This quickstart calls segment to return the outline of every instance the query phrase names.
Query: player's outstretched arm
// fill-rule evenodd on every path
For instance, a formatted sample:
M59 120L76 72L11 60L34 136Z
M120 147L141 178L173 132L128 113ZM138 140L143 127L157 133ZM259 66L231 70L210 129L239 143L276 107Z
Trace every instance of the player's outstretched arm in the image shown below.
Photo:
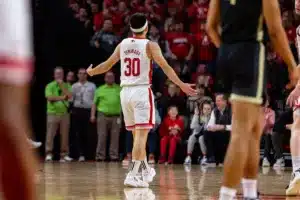
M220 16L220 1L218 0L211 0L210 3L209 7L208 16L206 27L207 32L212 41L217 48L219 48L221 44L221 40L219 32Z
M159 65L170 80L177 85L187 94L191 96L193 96L197 95L197 91L192 88L193 84L188 84L181 81L175 72L172 68L167 62L163 56L160 48L158 44L154 42L149 42L148 44L148 48L150 52L151 58Z
M263 0L263 11L264 17L266 21L270 38L276 52L278 52L285 62L287 64L290 75L295 70L296 66L297 66L289 45L287 37L284 29L282 25L282 23L280 11L279 4L277 0Z
M87 70L87 72L90 76L99 75L97 74L102 74L110 70L120 59L120 43L116 48L112 55L104 62L98 65L94 68L93 69L91 64Z

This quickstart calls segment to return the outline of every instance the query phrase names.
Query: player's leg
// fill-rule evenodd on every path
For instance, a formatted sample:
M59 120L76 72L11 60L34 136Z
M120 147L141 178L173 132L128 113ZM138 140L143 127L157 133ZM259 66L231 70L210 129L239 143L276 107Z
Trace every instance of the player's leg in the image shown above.
M286 195L299 195L300 193L300 147L299 149L300 143L300 111L298 107L294 112L293 117L293 123L291 131L290 146L291 151L292 159L293 174L292 179L286 191Z
M243 177L242 181L243 193L244 198L255 199L257 198L257 173L259 169L260 151L260 139L263 131L263 127L262 123L264 119L263 116L263 112L261 109L260 115L253 119L257 119L256 124L251 132L251 136L249 140L248 152L247 159L245 164Z
M145 164L145 168L147 169L150 169L150 165L149 167L147 160L147 155L142 163L144 166ZM136 131L134 130L132 131L133 139L134 141ZM149 131L148 130L148 132L149 132ZM148 134L149 136L149 133ZM148 136L147 137L148 139ZM145 148L146 150L146 147Z
M144 88L139 88L135 90L134 105L134 115L135 127L134 146L133 151L141 151L137 153L143 157L140 165L142 173L143 181L148 182L146 183L152 182L155 175L155 170L148 165L146 151L146 146L148 134L154 125L155 119L155 112L153 96L151 89L146 87L142 87ZM141 157L136 158L141 160Z
M14 200L19 199L28 200L32 200L36 199L35 194L35 186L34 182L35 178L35 159L32 152L30 150L25 136L31 133L29 126L27 104L28 106L28 86L16 86L0 84L0 107L1 111L0 116L1 137L0 144L0 149L1 177L3 197L7 200Z
M224 47L223 57L228 61L227 66L231 75L232 89L231 99L232 101L232 125L231 138L224 164L224 175L223 186L220 192L221 195L220 200L232 200L234 197L236 192L236 188L240 183L242 177L251 179L251 190L256 196L257 192L256 179L259 155L259 137L260 133L258 123L262 116L261 103L263 103L263 94L265 86L265 49L263 44L251 43L239 43L241 44L228 45ZM228 60L228 53L234 52L234 56L231 56ZM246 164L250 165L245 169ZM243 55L247 55L247 57L241 56ZM251 148L251 152L249 152L250 147Z
M138 163L144 168L146 156L146 146L149 130L150 129L135 129L134 132L134 139L132 155L133 161L139 161Z
M144 162L146 155L146 144L149 130L147 129L134 129L133 132L134 134L132 154L132 162L130 167L129 168L129 172L124 182L124 185L132 187L148 187L149 185L148 183L138 177L142 171L141 172L141 168L145 168L145 164Z
M126 177L124 181L124 185L126 186L135 187L149 187L148 183L145 182L139 178L138 174L140 170L141 164L141 163L144 159L146 155L145 156L146 147L145 149L147 138L148 132L144 131L139 132L135 128L136 120L134 107L134 103L132 100L132 96L135 92L136 91L131 88L123 88L120 95L125 124L127 130L132 131L133 138L132 159L131 165L129 167L129 172Z
M2 196L7 200L15 200L19 199L26 200L35 200L35 186L34 182L35 178L35 159L33 154L30 149L25 136L31 134L28 118L29 92L29 85L25 84L30 82L31 72L30 59L32 58L30 46L31 46L30 33L30 14L28 1L17 0L15 1L6 1L1 2L0 9L1 26L0 41L1 44L0 49L0 97L0 128L1 132L0 149L0 180L2 187Z
M247 158L249 148L249 144L251 140L252 130L253 132L254 125L260 112L260 107L257 105L249 103L237 101L232 101L232 126L231 137L226 156L224 164L224 172L223 183L220 192L220 200L231 200L235 198L236 192L236 187L239 185L244 172L244 168ZM243 111L247 110L247 112Z

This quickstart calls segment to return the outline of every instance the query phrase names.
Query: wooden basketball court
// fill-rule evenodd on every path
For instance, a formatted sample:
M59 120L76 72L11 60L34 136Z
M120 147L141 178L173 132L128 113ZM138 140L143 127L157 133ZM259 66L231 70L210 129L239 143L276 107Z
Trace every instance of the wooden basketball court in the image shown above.
M39 179L38 186L38 200L122 200L126 199L131 200L150 200L154 199L169 200L208 200L217 199L218 191L220 186L222 174L222 168L210 168L206 169L202 168L198 165L193 165L189 168L182 165L155 165L157 175L150 186L149 190L124 188L123 183L127 169L122 167L121 163L98 163L94 162L78 163L46 163L41 166L42 170L38 175ZM300 197L294 197L286 198L284 194L287 185L289 181L291 172L289 168L282 171L276 171L271 168L260 170L259 189L261 193L261 199L272 199L276 200L283 199L300 199Z

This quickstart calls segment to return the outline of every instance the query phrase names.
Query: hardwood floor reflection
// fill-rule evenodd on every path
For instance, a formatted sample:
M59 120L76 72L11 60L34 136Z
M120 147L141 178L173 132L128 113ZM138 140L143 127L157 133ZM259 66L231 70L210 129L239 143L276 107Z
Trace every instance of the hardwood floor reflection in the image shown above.
M212 200L217 199L218 191L220 186L222 174L222 168L218 168L204 169L197 165L188 168L182 165L156 165L157 176L155 178L149 189L138 189L124 188L123 183L127 169L125 169L118 163L91 163L45 163L43 166L43 171L39 172L38 195L40 200L126 200L152 200L156 199L169 200ZM288 198L284 196L285 187L290 179L290 170L280 171L275 171L271 168L269 172L261 171L259 182L259 189L262 194L262 199L300 199L300 197Z

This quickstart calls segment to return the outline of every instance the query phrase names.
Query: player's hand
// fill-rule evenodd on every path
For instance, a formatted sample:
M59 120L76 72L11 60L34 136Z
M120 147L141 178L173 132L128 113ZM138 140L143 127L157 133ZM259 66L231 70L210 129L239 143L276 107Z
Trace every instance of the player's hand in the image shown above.
M93 67L92 69L93 65L91 64L87 69L86 71L89 76L93 76L94 75L93 72Z
M294 107L293 106L298 99L300 95L300 85L297 85L294 89L290 94L287 99L287 103L290 107Z
M196 86L194 85L196 84L192 84L184 83L181 87L180 85L181 90L185 93L190 96L197 96L197 90L193 89L192 87Z

